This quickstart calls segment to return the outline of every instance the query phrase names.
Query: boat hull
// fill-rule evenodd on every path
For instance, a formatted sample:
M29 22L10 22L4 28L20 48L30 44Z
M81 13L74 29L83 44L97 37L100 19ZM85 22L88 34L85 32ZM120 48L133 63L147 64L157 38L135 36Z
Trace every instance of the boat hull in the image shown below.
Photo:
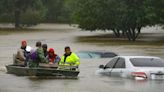
M7 69L7 73L10 74L14 74L18 76L34 76L41 77L45 76L58 77L77 77L79 73L79 71L75 70L63 70L55 68L42 68L44 67L39 68L41 67L35 68L24 67L12 65L8 65L6 67Z

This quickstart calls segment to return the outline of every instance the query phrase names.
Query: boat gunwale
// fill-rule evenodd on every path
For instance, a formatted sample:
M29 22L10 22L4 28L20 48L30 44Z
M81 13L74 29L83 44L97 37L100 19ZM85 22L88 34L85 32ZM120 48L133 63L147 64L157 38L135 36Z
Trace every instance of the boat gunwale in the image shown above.
M11 65L13 64L9 65L6 65L6 67L10 67L20 69L18 68L22 69L26 69L39 70L43 69L44 70L48 70L52 71L55 70L59 71L72 72L81 72L79 70L75 70L77 71L73 70L62 69L50 68L44 67L46 68L41 67L43 68L39 67L35 68L26 67L15 65Z

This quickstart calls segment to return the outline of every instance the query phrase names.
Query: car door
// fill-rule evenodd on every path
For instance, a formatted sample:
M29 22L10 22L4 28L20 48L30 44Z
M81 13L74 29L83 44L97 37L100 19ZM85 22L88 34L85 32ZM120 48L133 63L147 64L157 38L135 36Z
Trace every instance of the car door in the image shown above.
M111 72L112 69L119 58L117 57L115 58L114 58L105 65L104 70L104 74L110 76Z
M124 77L125 75L126 70L125 59L123 58L119 58L118 60L113 67L111 71L111 76L120 77Z

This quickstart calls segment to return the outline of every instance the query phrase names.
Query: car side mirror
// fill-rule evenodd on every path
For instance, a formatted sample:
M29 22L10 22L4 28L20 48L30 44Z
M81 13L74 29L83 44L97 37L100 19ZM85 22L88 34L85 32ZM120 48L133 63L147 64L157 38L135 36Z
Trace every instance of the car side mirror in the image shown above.
M104 65L100 65L99 67L100 69L104 69Z

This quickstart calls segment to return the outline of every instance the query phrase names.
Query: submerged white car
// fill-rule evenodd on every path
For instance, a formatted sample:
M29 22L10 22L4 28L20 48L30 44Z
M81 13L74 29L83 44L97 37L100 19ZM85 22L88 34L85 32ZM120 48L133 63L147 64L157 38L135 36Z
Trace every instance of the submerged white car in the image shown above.
M118 56L116 57L111 60L104 66L105 65L100 65L99 68L100 69L96 71L97 73L109 76L117 77L132 78L137 80L156 79L160 79L164 80L164 61L161 59L157 57L143 56Z

